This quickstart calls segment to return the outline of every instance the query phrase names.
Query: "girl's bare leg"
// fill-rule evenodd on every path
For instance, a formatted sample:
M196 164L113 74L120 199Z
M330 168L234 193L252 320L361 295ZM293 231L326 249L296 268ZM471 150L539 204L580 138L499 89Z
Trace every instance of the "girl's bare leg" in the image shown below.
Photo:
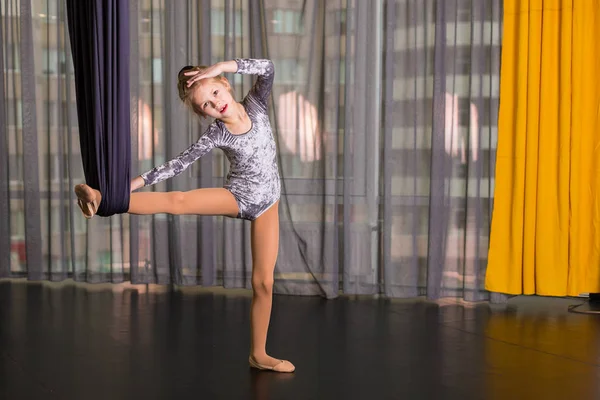
M290 362L276 359L266 354L266 343L272 305L272 300L274 277L274 269L278 253L279 241L279 225L278 202L251 223L251 241L253 265L252 277L253 297L251 308L251 359L261 367L272 368L279 372L292 372L296 369ZM134 214L154 214L159 213L209 215L224 215L234 217L238 215L238 206L232 194L225 189L218 188L214 189L199 189L186 192L153 192L131 193L129 213ZM94 201L100 204L102 197L100 192L83 184L76 186L75 191L79 199L86 203Z
M204 189L199 189L183 192L141 192L131 193L128 213L133 214L154 214L163 213L179 215L185 214L198 215L222 215L232 217L236 217L239 211L237 203L233 195L228 190L221 188L208 188ZM75 186L75 192L78 198L86 203L96 201L99 206L102 198L101 193L85 184Z
M251 358L261 366L274 367L277 372L291 372L296 368L288 361L284 361L270 357L266 351L266 343L272 305L272 301L275 263L278 255L279 239L279 225L278 202L251 223L251 240L253 267L252 276L253 298L251 308Z

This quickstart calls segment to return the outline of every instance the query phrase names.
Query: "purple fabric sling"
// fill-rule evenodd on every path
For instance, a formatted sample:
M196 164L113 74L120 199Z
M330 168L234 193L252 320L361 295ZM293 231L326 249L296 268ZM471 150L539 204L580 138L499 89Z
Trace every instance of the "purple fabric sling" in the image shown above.
M127 1L117 0L67 0L67 14L74 67L81 154L86 182L90 187L100 190L103 197L96 215L107 216L127 212L129 204L131 153L129 81L129 10Z

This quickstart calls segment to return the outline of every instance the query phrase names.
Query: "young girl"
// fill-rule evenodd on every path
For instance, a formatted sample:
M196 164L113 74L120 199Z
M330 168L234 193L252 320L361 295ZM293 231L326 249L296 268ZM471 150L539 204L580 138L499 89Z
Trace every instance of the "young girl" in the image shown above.
M278 207L280 195L280 179L276 158L276 147L269 122L267 104L274 78L274 67L270 60L238 59L205 67L185 67L179 72L178 85L180 99L198 115L215 119L198 141L173 159L133 179L131 183L131 192L144 186L151 185L180 174L194 162L214 148L222 149L230 162L230 168L224 188L205 188L182 192L140 192L131 194L128 214L146 214L167 213L172 214L221 215L251 221L251 242L253 266L252 275L253 298L251 308L251 349L249 359L250 367L281 372L292 372L296 369L289 361L272 358L266 353L266 340L271 311L274 271L279 245L279 224ZM258 75L257 81L241 103L234 100L231 87L227 79L220 75L226 72ZM74 187L78 202L86 218L91 218L102 200L102 193L84 184Z

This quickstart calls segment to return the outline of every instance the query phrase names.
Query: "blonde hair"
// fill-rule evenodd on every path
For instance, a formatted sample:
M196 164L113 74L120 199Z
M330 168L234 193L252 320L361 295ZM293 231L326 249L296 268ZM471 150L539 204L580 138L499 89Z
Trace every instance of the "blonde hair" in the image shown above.
M187 86L187 81L193 77L185 75L186 72L195 71L202 72L209 67L201 65L203 66L186 66L181 69L178 74L178 93L181 101L195 113L205 118L206 114L192 102L192 94L202 80L196 82L190 87ZM213 79L221 83L228 88L231 94L233 95L233 90L227 79L223 76L218 76L211 79Z

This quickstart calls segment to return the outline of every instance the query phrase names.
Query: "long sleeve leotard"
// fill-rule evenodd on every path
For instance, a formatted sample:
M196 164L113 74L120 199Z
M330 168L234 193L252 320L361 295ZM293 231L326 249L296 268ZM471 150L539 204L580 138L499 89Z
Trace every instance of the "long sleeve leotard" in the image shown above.
M171 160L141 175L146 185L152 185L181 173L194 162L214 148L219 148L224 152L230 163L230 168L224 187L232 193L238 204L239 209L238 218L249 220L254 220L275 203L280 197L280 177L276 157L276 146L269 120L267 103L274 79L274 66L270 60L236 59L238 69L236 73L258 75L256 82L241 103L244 107L252 123L251 130L242 134L232 134L221 120L215 120L207 129L197 142Z

